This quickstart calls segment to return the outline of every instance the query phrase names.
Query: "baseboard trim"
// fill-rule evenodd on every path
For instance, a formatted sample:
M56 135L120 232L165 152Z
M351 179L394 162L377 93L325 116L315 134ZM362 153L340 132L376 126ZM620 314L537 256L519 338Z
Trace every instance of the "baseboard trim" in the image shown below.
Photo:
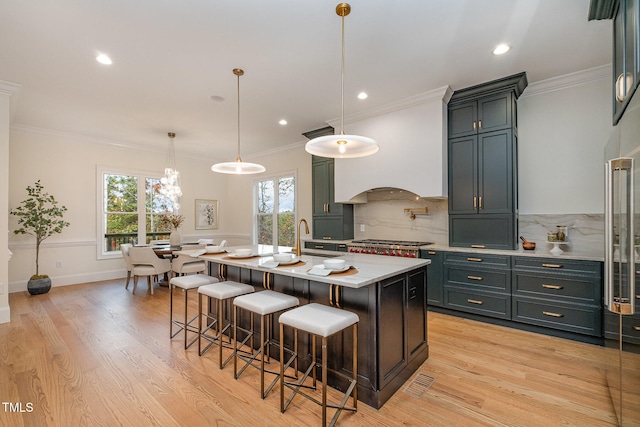
M52 283L52 287L66 286L71 285L108 280L126 278L126 271L122 270L115 270L111 271L107 271L95 273L88 273L64 276L50 276ZM27 286L28 280L21 281L9 282L9 293L27 291Z
M1 307L0 310L0 324L5 323L9 323L11 319L10 318L10 308L11 307L7 306L5 307Z

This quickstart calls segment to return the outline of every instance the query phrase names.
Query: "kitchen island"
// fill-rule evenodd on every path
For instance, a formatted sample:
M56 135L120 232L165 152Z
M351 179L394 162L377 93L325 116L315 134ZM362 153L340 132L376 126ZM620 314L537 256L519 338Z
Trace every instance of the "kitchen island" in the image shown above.
M333 306L354 312L359 316L358 343L358 400L378 409L400 388L428 357L426 288L428 259L374 257L358 254L345 254L339 257L354 267L342 273L319 276L309 273L313 267L322 265L326 257L303 254L296 264L274 266L270 253L286 251L290 248L276 248L269 246L252 246L252 250L257 256L242 258L234 257L228 253L206 254L199 257L209 262L209 271L211 275L252 285L258 290L268 289L296 296L302 305L313 302ZM329 339L329 367L350 377L352 362L352 341L349 334L338 333ZM311 340L303 334L299 334L300 369L304 371L311 360ZM329 375L328 384L344 392L347 382L335 375ZM279 341L278 324L270 325L270 334ZM293 349L293 336L286 335L285 346ZM246 316L239 321L246 327L250 317ZM210 306L208 311L213 312L214 307ZM231 253L234 248L227 248Z

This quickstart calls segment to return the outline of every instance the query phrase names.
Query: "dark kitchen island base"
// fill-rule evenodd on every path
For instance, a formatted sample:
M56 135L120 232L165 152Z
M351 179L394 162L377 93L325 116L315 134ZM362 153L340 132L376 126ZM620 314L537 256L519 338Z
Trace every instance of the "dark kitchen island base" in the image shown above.
M413 269L358 288L338 285L282 274L276 269L266 270L214 262L210 262L210 274L216 276L220 274L226 279L249 284L255 287L257 291L267 288L298 297L301 305L313 302L337 307L354 312L359 316L358 341L358 400L378 410L403 385L428 357L429 351L427 340L426 265L420 265ZM331 336L328 343L329 359L329 368L351 376L352 356L352 336L348 331ZM309 365L311 358L311 340L307 334L299 333L300 370L304 371ZM331 387L344 391L347 385L342 378L329 372L328 383ZM270 333L279 342L279 330L277 322L272 323ZM293 334L287 331L285 342L286 348L293 348ZM249 315L240 318L240 326L249 326ZM210 306L209 311L213 314L215 307Z

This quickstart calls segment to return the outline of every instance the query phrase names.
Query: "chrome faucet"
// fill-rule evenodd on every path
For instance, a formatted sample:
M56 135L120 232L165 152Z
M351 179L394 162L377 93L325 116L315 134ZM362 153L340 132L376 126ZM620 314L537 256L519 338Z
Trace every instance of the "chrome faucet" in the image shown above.
M303 222L305 225L305 234L309 234L309 230L307 221L305 219L301 219L298 224L297 234L297 238L296 247L294 248L296 256L299 257L301 256L301 249L300 230L300 226Z

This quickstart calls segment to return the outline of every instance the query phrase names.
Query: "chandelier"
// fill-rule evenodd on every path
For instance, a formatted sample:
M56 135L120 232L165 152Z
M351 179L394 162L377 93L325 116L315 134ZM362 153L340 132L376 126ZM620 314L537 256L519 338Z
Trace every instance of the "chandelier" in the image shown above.
M169 139L169 146L167 154L167 167L165 167L164 174L160 181L159 193L167 198L171 201L174 212L178 212L180 208L179 199L182 195L182 192L179 184L180 178L180 173L176 168L176 164L174 144L175 133L169 131L168 135Z
M322 157L335 158L349 158L369 156L379 151L379 145L374 139L363 136L355 135L344 135L344 81L345 47L345 24L345 16L349 15L351 8L349 4L345 3L341 3L336 6L336 14L341 17L342 25L342 49L341 72L341 127L339 135L330 135L315 138L306 143L305 150L310 154Z

